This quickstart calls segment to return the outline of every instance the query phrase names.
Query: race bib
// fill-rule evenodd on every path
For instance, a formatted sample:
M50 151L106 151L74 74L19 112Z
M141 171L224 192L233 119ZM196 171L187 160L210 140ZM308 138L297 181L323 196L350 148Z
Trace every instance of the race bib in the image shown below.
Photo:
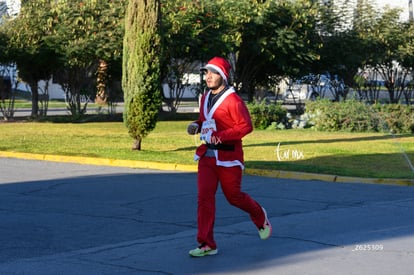
M210 142L210 139L213 132L217 130L216 128L216 124L214 119L210 119L212 120L207 120L202 123L202 126L200 134L200 140L208 142Z

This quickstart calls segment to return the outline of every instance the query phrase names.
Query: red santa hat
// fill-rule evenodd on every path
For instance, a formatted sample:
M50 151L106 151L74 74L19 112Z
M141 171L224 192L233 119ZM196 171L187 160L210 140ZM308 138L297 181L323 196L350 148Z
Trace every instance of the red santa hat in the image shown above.
M221 57L215 57L208 61L208 63L199 70L204 71L208 70L214 73L218 73L225 81L227 83L229 78L231 67L230 63L225 59Z

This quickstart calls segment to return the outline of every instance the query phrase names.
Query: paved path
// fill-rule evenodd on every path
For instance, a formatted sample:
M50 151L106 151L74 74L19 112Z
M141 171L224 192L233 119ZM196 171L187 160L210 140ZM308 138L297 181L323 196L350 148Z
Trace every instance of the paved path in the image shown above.
M98 107L88 105L86 114L106 114L111 113L109 110L107 105ZM47 113L48 116L66 115L70 115L70 113L66 107L56 107L52 108L48 108ZM16 108L14 115L16 117L31 117L31 108ZM184 102L183 106L179 106L179 112L185 113L192 112L198 112L198 107L192 106L195 103L186 106ZM124 109L124 102L114 104L112 112L115 113L122 113ZM165 106L162 107L166 112L169 109ZM2 118L3 113L0 113L0 118Z
M406 186L384 185L279 179L245 175L243 185L245 190L265 206L274 227L274 233L268 241L261 241L254 227L245 213L229 205L219 190L217 201L216 237L219 248L219 255L195 259L188 256L188 251L196 246L196 175L192 172L187 173L64 163L8 158L0 158L0 274L319 274L412 274L414 267L414 187Z

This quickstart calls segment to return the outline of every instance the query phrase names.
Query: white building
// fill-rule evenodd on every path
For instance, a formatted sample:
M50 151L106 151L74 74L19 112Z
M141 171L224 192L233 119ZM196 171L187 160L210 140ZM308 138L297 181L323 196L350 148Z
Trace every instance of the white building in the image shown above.
M7 9L7 13L10 17L14 17L17 16L20 11L21 5L21 1L19 0L3 0L3 2L6 2Z
M338 9L343 14L346 16L352 16L354 8L359 4L366 3L372 4L375 10L379 12L383 12L385 8L397 8L402 10L400 18L401 21L407 21L409 18L409 12L410 12L409 8L411 0L322 0L322 3L328 4L328 3L332 4L334 8Z
M20 0L0 0L0 16L2 17L5 15L12 17L16 16L20 11L20 9L21 5ZM1 17L0 19L1 21Z
M402 9L402 11L400 19L403 21L407 21L409 18L409 6L410 0L374 0L378 5L378 7L383 8L387 6L391 8L398 8Z

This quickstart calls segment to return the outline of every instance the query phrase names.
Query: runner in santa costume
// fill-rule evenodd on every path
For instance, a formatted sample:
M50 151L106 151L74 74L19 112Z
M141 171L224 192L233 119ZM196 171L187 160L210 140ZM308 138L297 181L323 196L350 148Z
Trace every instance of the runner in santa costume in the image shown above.
M242 142L242 138L253 130L250 115L244 102L237 94L232 86L228 84L229 75L231 67L226 59L219 57L213 57L201 70L205 72L205 80L209 91L204 94L201 99L199 119L188 126L187 132L192 135L200 133L200 139L204 142L196 150L195 158L198 162L198 227L197 240L200 246L188 252L192 256L197 257L217 254L218 250L214 237L215 207L215 196L219 183L226 198L230 204L248 213L252 221L258 229L260 238L265 239L270 237L272 229L265 210L246 193L241 191L242 172L244 165Z

